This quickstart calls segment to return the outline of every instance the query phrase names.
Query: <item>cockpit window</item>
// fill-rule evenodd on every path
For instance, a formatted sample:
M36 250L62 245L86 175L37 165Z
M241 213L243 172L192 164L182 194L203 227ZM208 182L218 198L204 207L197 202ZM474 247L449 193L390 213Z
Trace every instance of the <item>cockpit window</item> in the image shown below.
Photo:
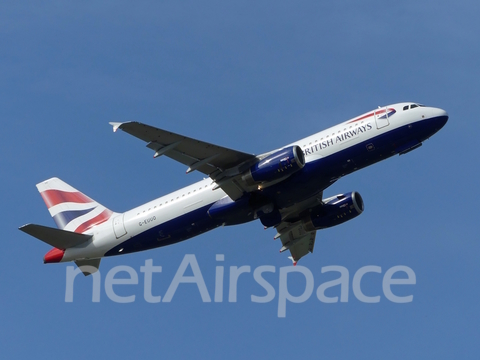
M403 109L404 111L410 109L412 109L418 107L425 107L425 105L421 104L410 104L412 105L407 105L403 107Z

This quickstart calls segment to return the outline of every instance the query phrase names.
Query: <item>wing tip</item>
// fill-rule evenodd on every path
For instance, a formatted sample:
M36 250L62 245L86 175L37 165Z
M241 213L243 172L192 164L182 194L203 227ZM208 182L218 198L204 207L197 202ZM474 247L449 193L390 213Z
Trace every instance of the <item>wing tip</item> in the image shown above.
M292 262L294 267L295 266L297 265L297 260L295 260L293 256L289 256L288 259L290 259Z
M109 122L109 124L113 126L113 132L115 132L120 128L123 123L121 122Z

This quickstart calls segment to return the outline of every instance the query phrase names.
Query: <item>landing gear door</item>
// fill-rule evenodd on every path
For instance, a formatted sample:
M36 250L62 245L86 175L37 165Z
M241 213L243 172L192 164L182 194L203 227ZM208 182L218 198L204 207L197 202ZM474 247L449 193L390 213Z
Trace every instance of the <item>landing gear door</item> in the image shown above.
M378 129L384 128L385 127L389 125L388 110L386 107L384 108L375 110L374 115L377 128Z
M124 226L124 214L123 214L116 216L113 220L113 225L115 234L117 239L125 235L127 232Z

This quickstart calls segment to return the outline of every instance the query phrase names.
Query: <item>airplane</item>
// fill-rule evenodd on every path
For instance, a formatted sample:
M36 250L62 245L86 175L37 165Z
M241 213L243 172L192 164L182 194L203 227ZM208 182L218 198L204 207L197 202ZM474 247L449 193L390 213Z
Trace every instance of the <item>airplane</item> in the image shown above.
M253 155L208 143L137 122L111 123L114 132L121 130L144 141L156 158L164 155L187 166L186 174L197 171L209 176L200 181L123 213L115 213L56 177L36 185L58 228L29 224L18 229L54 247L44 255L44 263L75 262L86 276L98 270L102 258L157 248L186 240L221 226L237 225L259 219L265 228L275 228L277 232L273 239L281 239L280 253L289 249L294 266L303 256L313 252L317 230L328 228L352 220L364 211L364 201L356 190L323 199L323 191L342 177L397 154L402 155L418 148L448 122L448 113L440 108L429 107L416 103L399 103L378 108L288 145L260 155Z

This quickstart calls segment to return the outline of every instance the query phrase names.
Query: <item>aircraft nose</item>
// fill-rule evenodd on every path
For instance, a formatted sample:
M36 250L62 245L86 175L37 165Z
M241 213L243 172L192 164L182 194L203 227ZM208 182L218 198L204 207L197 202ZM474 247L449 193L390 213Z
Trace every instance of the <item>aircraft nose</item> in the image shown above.
M448 114L445 110L441 109L437 108L439 109L435 109L435 122L437 130L437 131L441 129L447 122L449 118Z

